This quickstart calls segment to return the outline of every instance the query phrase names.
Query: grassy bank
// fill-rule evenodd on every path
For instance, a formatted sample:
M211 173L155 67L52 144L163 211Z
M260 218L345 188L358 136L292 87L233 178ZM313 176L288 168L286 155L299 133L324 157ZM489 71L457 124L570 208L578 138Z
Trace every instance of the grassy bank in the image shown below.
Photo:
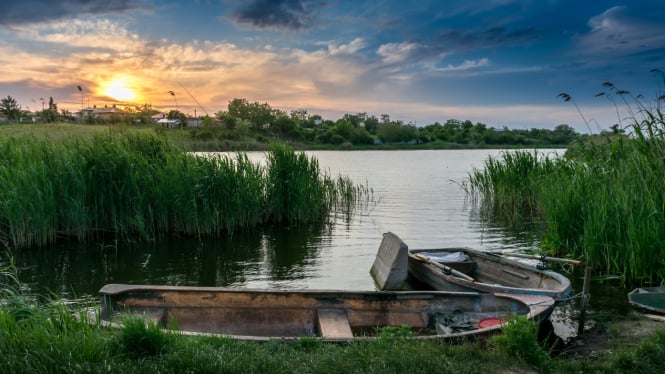
M630 135L605 138L602 142L581 143L567 158L549 158L535 152L518 151L487 160L483 169L475 170L470 174L467 186L470 192L479 198L492 215L513 226L533 224L543 230L543 246L555 250L558 255L566 255L582 259L598 273L619 277L630 283L661 283L665 277L665 246L665 195L661 189L665 182L665 125L661 111L654 114L646 112L645 117L633 123Z
M77 137L56 142L24 136L0 139L0 232L0 240L14 248L43 246L62 238L84 240L111 234L119 238L137 237L148 240L164 234L205 235L220 235L262 224L287 223L294 224L326 220L331 209L352 207L354 201L367 192L365 188L355 186L345 177L333 178L320 172L317 161L281 145L274 145L269 153L269 163L265 168L250 162L244 153L233 157L199 157L184 153L161 137L147 134L108 133L87 138Z
M292 343L269 342L263 343L242 342L220 337L192 337L169 333L153 325L146 325L142 320L127 320L122 328L117 330L99 327L95 322L89 323L84 312L75 312L76 307L57 300L36 301L17 289L15 279L10 272L0 271L0 355L3 361L1 372L117 372L121 373L170 372L235 372L370 373L478 373L531 372L554 373L587 372L609 373L616 372L659 372L665 348L665 329L661 328L635 344L627 344L629 329L617 328L604 350L582 355L570 351L552 359L538 342L534 325L525 319L516 320L506 327L503 334L486 340L456 345L447 344L441 341L415 341L391 334L380 334L378 340L338 345L307 339Z

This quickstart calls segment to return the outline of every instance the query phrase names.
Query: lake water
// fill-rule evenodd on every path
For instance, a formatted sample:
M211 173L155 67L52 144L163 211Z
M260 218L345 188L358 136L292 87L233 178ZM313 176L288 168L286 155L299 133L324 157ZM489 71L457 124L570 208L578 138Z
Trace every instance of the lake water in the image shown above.
M333 176L344 175L374 190L371 201L352 215L339 214L332 217L332 223L302 227L272 227L236 233L230 237L199 240L188 238L170 238L150 243L60 243L50 248L18 251L14 255L20 279L38 294L56 294L67 299L96 295L98 290L107 283L117 283L239 287L243 288L373 290L375 285L369 273L384 232L390 231L398 235L412 248L430 248L456 246L469 246L485 250L520 251L538 249L531 233L513 233L482 216L474 203L469 200L461 185L473 168L481 168L488 157L501 155L501 150L425 150L419 151L327 151L306 152L311 156L316 157L322 170ZM591 309L625 313L629 310L624 289L593 281ZM568 337L575 335L576 303L568 303L557 308L552 318L557 336ZM581 291L581 268L574 273L567 273L573 283L573 295ZM265 163L264 153L249 153L250 160Z
M203 241L171 238L153 243L62 243L47 249L20 251L14 254L21 279L40 292L53 292L64 297L94 295L105 283L157 284L291 289L296 288L315 288L353 290L375 289L369 271L384 233L390 231L398 235L412 248L432 248L448 246L468 246L490 250L518 250L535 249L529 234L514 235L489 222L484 222L460 185L474 167L481 167L488 157L500 155L500 150L425 150L418 151L315 151L306 153L318 159L322 170L333 176L343 174L373 190L372 201L351 216L339 215L334 217L332 225L319 225L312 227L274 227L235 234L229 238L210 238ZM254 162L264 162L264 153L248 153Z

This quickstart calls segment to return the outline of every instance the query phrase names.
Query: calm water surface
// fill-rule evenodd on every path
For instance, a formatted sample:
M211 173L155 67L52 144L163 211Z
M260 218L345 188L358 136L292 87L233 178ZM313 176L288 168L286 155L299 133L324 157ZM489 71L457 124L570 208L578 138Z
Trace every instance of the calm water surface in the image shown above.
M312 288L358 290L375 289L369 271L384 232L391 231L398 235L412 248L431 248L447 246L465 246L498 250L522 250L535 248L529 234L515 235L482 220L460 185L474 167L480 167L490 155L500 155L500 150L435 150L431 151L326 151L306 152L318 159L321 168L331 175L345 175L373 190L373 201L350 217L343 215L334 217L333 224L302 227L274 227L235 234L229 238L197 240L172 238L154 243L92 243L80 244L65 243L46 249L14 252L21 279L40 292L53 292L64 297L93 295L106 283L156 284L290 289L295 288ZM264 163L264 153L249 153L250 159Z

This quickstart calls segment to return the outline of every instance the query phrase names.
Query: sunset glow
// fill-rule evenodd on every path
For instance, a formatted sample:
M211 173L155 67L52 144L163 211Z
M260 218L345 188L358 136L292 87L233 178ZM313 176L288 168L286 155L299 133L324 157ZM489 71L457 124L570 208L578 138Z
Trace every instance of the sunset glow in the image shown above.
M101 87L100 94L104 95L121 102L129 103L137 99L137 95L134 90L128 87L123 79L115 79L105 84Z
M663 78L652 71L665 71L665 0L618 0L607 4L603 2L484 0L473 2L458 0L402 0L338 2L299 0L196 1L190 2L139 0L96 2L81 0L20 1L6 0L0 14L0 97L13 96L22 107L42 108L39 98L53 98L59 108L76 111L85 106L118 105L132 107L147 105L163 113L176 109L188 115L211 114L226 110L229 102L237 98L266 103L285 112L301 108L330 120L361 112L376 116L387 114L393 119L422 126L454 119L486 123L489 127L518 129L549 128L565 123L587 133L590 127L573 106L556 98L560 92L570 93L596 132L610 128L617 120L613 104L604 97L595 97L606 80L649 101L662 89Z

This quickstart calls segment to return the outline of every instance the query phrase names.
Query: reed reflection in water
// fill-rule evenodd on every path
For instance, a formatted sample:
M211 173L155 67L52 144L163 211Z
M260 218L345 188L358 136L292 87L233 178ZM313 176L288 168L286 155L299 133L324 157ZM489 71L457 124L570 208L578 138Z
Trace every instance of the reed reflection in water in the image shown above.
M474 166L479 168L488 156L500 154L500 150L437 150L433 151L327 151L306 152L318 159L321 168L333 176L340 174L348 176L357 183L365 184L373 190L373 201L353 215L338 214L331 218L331 223L297 227L278 226L234 233L231 237L205 239L171 238L152 243L89 243L85 244L63 243L47 249L18 251L14 255L21 279L40 292L50 291L66 297L93 295L106 283L156 284L290 289L303 288L365 290L375 288L369 272L384 232L391 231L397 234L412 248L431 248L447 246L470 246L489 250L534 249L529 235L515 235L484 221L469 201L460 185ZM250 160L265 162L264 153L249 153Z

